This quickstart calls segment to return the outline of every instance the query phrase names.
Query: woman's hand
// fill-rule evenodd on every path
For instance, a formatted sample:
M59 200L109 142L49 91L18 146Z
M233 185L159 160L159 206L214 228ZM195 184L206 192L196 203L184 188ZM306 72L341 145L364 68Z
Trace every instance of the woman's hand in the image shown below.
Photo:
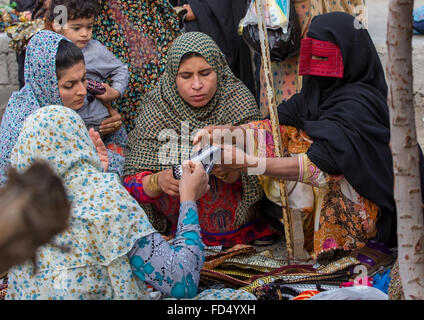
M180 182L181 181L174 179L172 169L166 169L168 170L161 171L158 176L158 184L162 191L167 194L174 197L178 197L180 195L179 192L179 188Z
M105 173L106 172L107 172L109 165L109 161L108 157L107 150L101 138L99 133L97 132L92 128L89 131L89 135L96 149L98 155L103 167Z
M241 171L245 171L249 168L253 168L258 165L259 159L253 156L248 156L245 152L234 146L230 145L221 145L221 163L218 168L224 172Z
M104 135L114 133L118 131L121 127L123 122L122 121L122 117L119 112L112 108L110 104L109 103L105 104L107 108L111 117L108 118L104 120L101 124L99 128L100 133Z
M183 165L183 172L179 187L180 193L180 202L191 201L196 201L202 197L210 188L209 183L209 176L205 171L203 166L200 162L186 161Z
M187 11L187 13L185 19L187 21L192 21L196 20L196 17L189 4L184 4L183 6Z
M228 125L219 125L215 126L208 126L198 131L193 140L193 144L196 146L201 147L204 145L220 144L224 144L224 141L227 140L233 142L235 136L234 133L238 134L242 134L244 138L244 131L240 127L240 131L236 131L239 127Z

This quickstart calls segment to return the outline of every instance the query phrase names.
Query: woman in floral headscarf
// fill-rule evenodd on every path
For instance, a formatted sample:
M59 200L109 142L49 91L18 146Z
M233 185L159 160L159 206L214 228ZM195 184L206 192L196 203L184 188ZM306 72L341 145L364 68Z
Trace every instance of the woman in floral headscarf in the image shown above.
M178 20L168 0L158 0L154 1L148 0L102 0L101 5L101 12L97 17L93 34L93 38L99 41L118 57L122 62L128 64L130 76L129 86L126 94L116 102L116 107L122 116L128 132L132 129L136 118L140 110L140 102L144 93L148 92L154 88L165 68L166 55L173 40L178 36L179 30Z
M356 17L362 21L364 17L360 15L365 13L365 0L291 0L292 4L295 8L297 13L301 29L301 34L302 38L306 37L310 23L315 16L331 12L346 12ZM289 58L282 62L273 62L272 66L275 94L277 104L281 103L300 91L302 87L302 78L299 74L299 55L294 57ZM263 72L261 72L261 83L260 100L261 110L267 110L267 100L265 87L265 80Z
M240 124L259 119L259 113L253 96L244 84L233 75L223 54L213 40L205 34L197 32L190 32L182 35L175 40L169 52L167 66L157 88L146 95L141 104L141 113L137 119L135 129L130 133L124 173L126 187L137 200L142 203L155 227L162 231L166 231L166 223L170 222L170 232L175 231L178 209L178 181L172 177L172 165L181 163L184 158L190 155L190 138L195 130L208 125L218 125L227 123ZM263 194L256 177L243 174L222 175L215 171L211 178L211 190L199 201L199 215L203 240L208 245L219 245L230 246L251 241L270 236L274 234L267 221L263 219L258 210L259 203ZM167 146L171 152L167 160L161 152ZM171 140L164 143L163 134Z
M84 58L81 51L64 37L56 33L43 30L34 35L28 46L26 57L25 74L25 86L18 92L12 94L2 119L0 131L0 186L5 182L7 169L9 165L10 153L14 146L25 119L31 114L40 108L50 105L62 105L72 108L78 108L74 100L84 100L87 93L85 79L85 67ZM110 159L110 171L120 174L123 167L124 157L108 149L108 155ZM65 74L67 70L79 66L80 67L72 71L72 75L81 74L80 78L74 79L76 84L70 89L66 89L68 84L59 85L59 82L64 82L65 76L59 79L58 74ZM125 131L121 130L109 136L110 143L114 143L119 146L124 147L127 139ZM59 50L62 41L69 42L70 51L65 52ZM62 69L58 62L60 57L64 67ZM104 142L109 145L109 140ZM71 49L75 47L76 51Z

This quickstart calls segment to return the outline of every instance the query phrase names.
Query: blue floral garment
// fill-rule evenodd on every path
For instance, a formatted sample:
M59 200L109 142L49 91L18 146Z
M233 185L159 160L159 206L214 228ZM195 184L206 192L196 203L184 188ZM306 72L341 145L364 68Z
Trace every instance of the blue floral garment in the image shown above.
M20 172L27 170L36 160L48 161L63 182L72 206L71 218L68 229L54 238L53 242L57 245L70 248L70 252L65 252L51 245L46 245L40 248L37 254L37 274L33 275L33 268L30 262L13 268L9 271L9 287L6 299L151 299L146 283L175 298L216 299L254 299L254 296L247 292L229 289L219 290L208 290L197 295L199 277L204 261L203 244L201 240L196 206L194 202L186 202L182 204L177 234L172 245L168 244L152 227L145 213L119 182L115 174L103 173L100 161L86 129L84 122L77 113L70 109L60 106L50 106L39 109L26 120L11 157L12 166Z
M40 109L29 116L24 125L11 156L11 165L21 172L27 169L38 159L48 161L63 182L72 206L71 219L67 230L54 238L54 243L71 249L71 252L64 252L50 245L43 246L37 253L37 265L38 273L32 276L32 267L29 263L13 268L9 273L8 299L149 299L145 283L138 283L133 274L127 255L138 240L155 232L143 210L119 182L116 174L102 172L102 165L83 121L75 111L61 106L48 106Z
M199 220L197 212L197 205L193 202L183 202L180 207L179 218L176 235L171 247L157 232L141 239L131 251L129 255L133 272L137 275L139 279L148 283L161 292L173 298L182 299L211 300L256 300L255 296L243 290L226 289L214 290L206 290L198 294L198 285L200 277L200 272L203 266L205 258L204 253L204 245L201 239Z
M59 93L58 80L56 74L56 55L60 41L67 39L59 34L49 31L43 30L34 35L30 41L26 52L25 71L25 87L18 92L13 93L9 101L1 122L0 133L0 186L6 182L6 176L7 170L10 164L10 154L14 146L22 128L23 123L27 117L40 108L50 105L63 105ZM110 167L109 172L113 172L121 174L123 170L124 158L108 149ZM126 143L127 137L125 133L118 132L112 135L110 139L121 146Z

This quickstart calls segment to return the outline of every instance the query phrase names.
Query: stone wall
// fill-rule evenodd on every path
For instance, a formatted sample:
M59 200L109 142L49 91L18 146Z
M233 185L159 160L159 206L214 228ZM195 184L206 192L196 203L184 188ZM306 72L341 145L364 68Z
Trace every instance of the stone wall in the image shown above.
M9 39L5 33L0 33L0 120L2 116L10 96L12 92L19 89L18 80L18 68L16 60L16 53L8 47Z

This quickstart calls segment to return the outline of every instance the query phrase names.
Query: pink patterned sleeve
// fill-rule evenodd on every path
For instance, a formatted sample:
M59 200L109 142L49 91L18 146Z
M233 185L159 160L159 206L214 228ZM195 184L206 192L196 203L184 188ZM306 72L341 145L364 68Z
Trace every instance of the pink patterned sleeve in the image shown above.
M314 187L322 187L328 184L333 183L339 181L344 178L342 175L331 175L327 173L322 171L310 160L306 154L298 154L299 166L299 182L305 183Z

